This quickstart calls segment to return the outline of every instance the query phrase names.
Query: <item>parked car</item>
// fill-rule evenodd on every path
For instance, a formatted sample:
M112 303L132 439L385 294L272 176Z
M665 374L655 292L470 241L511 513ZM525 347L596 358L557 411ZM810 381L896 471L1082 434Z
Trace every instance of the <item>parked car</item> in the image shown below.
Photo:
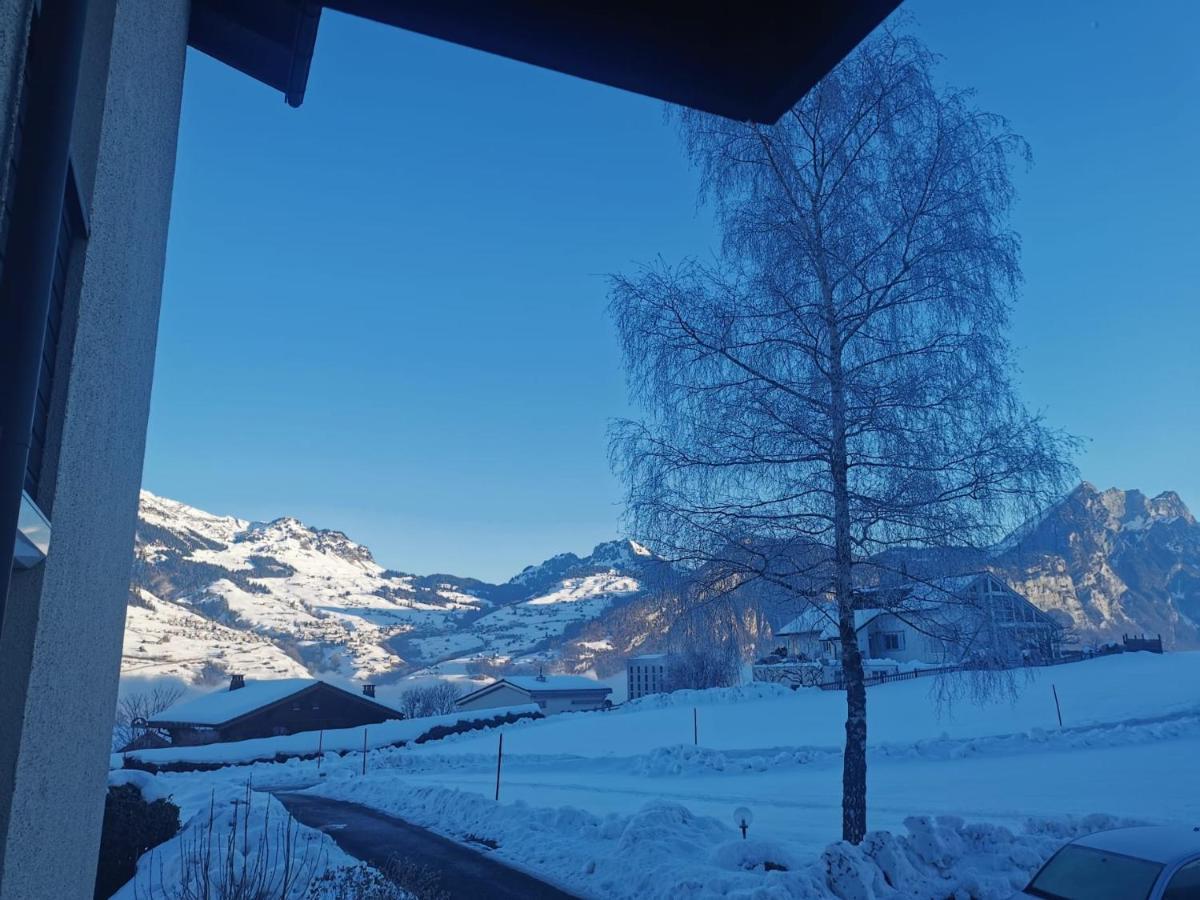
M1200 827L1143 826L1107 830L1076 839L1060 849L1047 861L1017 898L1031 897L1046 900L1200 900Z

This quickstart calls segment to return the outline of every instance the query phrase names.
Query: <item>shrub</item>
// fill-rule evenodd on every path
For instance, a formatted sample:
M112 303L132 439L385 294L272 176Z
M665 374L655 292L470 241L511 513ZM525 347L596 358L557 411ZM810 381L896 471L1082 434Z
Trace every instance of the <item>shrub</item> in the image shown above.
M541 712L507 713L488 718L470 719L461 720L451 725L437 725L415 738L414 743L420 744L433 740L439 740L450 735L489 728L504 724L511 724L524 718L542 718Z
M233 801L232 814L218 806L214 795L206 818L201 818L181 835L178 862L149 859L147 884L135 883L137 900L276 900L302 900L310 896L310 888L316 876L324 870L327 858L318 833L304 831L290 814L272 818L272 798L265 798L261 812L254 809L255 798L248 782L242 799Z
M417 900L452 900L451 894L442 887L440 877L437 872L428 866L417 863L410 859L393 855L384 867L383 872L391 881Z
M147 803L136 786L128 784L110 787L106 797L101 840L94 895L97 900L108 898L134 875L138 858L149 850L174 836L180 829L179 809L174 803L161 799Z
M381 872L366 865L330 868L312 881L306 900L407 900L411 895Z

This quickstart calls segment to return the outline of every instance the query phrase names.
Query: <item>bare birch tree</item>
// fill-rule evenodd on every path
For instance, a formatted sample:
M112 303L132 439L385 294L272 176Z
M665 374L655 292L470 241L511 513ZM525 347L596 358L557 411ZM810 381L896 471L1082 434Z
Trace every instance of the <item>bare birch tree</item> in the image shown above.
M1018 237L1010 228L1011 164L1028 156L1026 146L1002 118L977 109L970 93L940 88L934 81L935 56L903 29L885 25L774 126L737 123L693 112L681 113L682 136L722 230L722 253L712 262L655 263L630 276L614 276L611 299L633 398L645 415L615 425L611 455L626 485L629 526L658 553L722 587L764 583L804 598L823 594L833 600L847 699L843 786L843 838L857 844L866 832L866 694L855 620L856 585L878 582L890 549L988 545L1030 508L1046 502L1067 485L1070 442L1025 409L1014 388L1006 325L1020 279Z

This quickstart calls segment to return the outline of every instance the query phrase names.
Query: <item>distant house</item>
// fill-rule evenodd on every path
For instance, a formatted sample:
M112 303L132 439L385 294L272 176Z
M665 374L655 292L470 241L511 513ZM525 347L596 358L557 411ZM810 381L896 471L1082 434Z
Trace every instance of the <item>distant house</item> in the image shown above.
M1005 664L1057 658L1061 653L1062 627L992 573L981 572L923 582L912 580L898 586L860 591L863 607L854 612L854 625L863 659L905 663L947 664L974 658ZM842 653L836 611L831 605L815 604L774 633L786 642L769 664L777 668L795 663L836 665ZM777 680L765 665L755 676L760 680Z
M374 699L374 685L365 685L361 695L316 679L275 679L247 682L241 675L233 675L229 688L178 703L158 714L146 723L146 728L169 734L172 746L194 745L286 735L294 733L352 727L403 718L404 714Z
M591 678L569 675L510 676L504 677L458 699L455 705L461 710L474 710L536 703L546 715L563 712L600 709L612 704L608 699L611 688Z
M665 692L667 688L667 670L669 660L667 654L652 654L630 657L627 661L627 697L631 700L652 694Z

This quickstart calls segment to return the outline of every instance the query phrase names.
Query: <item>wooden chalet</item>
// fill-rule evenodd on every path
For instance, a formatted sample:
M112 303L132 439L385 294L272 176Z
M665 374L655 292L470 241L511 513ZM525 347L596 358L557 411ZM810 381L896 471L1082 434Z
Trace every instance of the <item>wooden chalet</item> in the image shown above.
M357 727L405 717L401 712L376 700L373 685L364 685L361 695L317 679L273 679L247 682L243 676L233 674L229 688L175 704L146 722L146 728L169 735L171 746L184 746L262 738L311 731Z

